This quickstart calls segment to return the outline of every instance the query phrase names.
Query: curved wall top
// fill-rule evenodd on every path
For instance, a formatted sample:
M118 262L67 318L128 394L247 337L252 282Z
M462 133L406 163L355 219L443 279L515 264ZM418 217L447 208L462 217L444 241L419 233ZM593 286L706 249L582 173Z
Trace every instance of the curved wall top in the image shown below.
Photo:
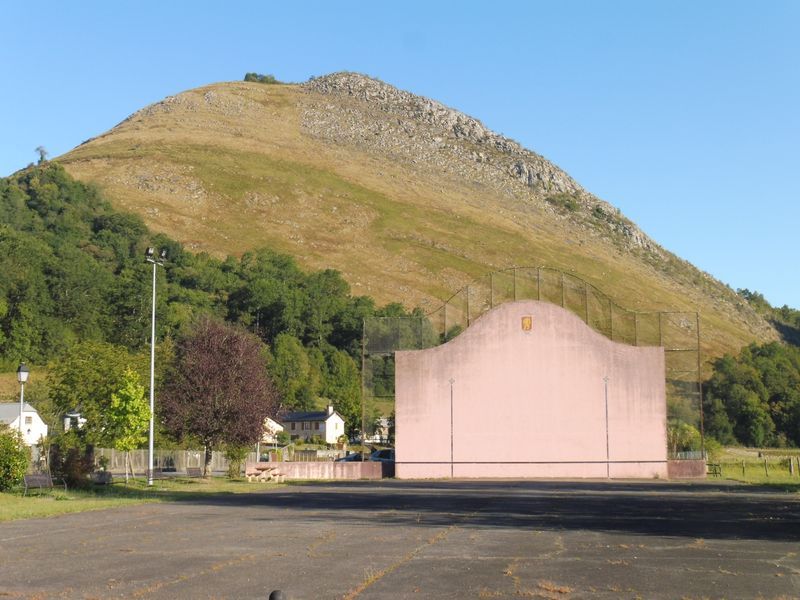
M486 313L459 337L433 349L396 352L396 472L398 477L528 477L551 476L578 477L666 477L666 415L664 350L660 347L637 347L616 343L595 331L570 311L543 301L518 301L501 305Z

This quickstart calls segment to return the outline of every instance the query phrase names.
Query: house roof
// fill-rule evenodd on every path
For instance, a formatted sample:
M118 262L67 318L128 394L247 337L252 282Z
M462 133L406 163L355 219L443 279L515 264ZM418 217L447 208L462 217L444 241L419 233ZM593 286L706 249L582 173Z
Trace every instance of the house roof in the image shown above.
M9 424L19 417L19 402L14 403L0 403L0 422L7 424ZM38 412L30 404L26 403L24 405L24 412Z
M289 412L282 415L281 414L280 421L284 422L297 421L319 421L324 422L331 416L336 415L343 420L344 420L338 412L334 411L330 414L326 411L312 411L310 412Z

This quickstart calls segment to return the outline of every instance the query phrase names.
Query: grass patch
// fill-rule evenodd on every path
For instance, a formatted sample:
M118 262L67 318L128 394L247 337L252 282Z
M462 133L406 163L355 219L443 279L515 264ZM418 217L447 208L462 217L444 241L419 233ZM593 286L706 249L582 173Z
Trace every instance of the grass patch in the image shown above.
M784 448L753 449L736 447L729 447L720 450L711 462L719 463L722 478L750 484L774 487L787 492L800 492L800 470L797 460L800 455L800 449ZM793 474L789 465L790 459L794 464Z
M279 484L262 484L249 483L244 480L232 480L221 477L213 477L206 479L190 479L177 477L169 479L155 480L153 487L148 487L145 479L132 479L129 484L119 483L108 486L100 486L84 490L55 490L23 496L21 491L10 493L0 493L0 522L20 519L50 517L65 514L155 502L171 502L198 499L210 495L247 493L272 488Z
M800 491L800 478L795 467L795 475L790 474L787 466L781 463L768 461L766 469L763 462L744 461L744 467L741 460L733 462L720 462L721 474L722 478L750 484L775 486L788 491L796 492Z

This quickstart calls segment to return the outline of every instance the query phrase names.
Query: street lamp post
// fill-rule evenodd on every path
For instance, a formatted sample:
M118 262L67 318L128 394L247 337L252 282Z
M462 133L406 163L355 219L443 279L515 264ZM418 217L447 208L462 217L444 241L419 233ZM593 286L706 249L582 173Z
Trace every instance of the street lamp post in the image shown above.
M24 440L23 423L24 399L24 387L29 375L29 370L24 363L21 363L17 370L17 378L20 384L20 398L19 421L20 440Z
M147 485L152 487L153 483L154 457L154 379L156 320L156 278L157 266L164 266L164 262L167 257L166 250L162 249L156 259L154 247L147 247L145 254L145 260L153 265L152 290L151 340L150 381L150 409L149 432L148 457L148 478Z

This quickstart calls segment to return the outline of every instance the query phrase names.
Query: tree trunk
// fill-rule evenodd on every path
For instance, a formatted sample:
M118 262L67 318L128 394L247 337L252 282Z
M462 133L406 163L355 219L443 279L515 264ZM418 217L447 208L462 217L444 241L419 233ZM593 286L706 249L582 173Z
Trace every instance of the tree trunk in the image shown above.
M204 478L208 476L210 464L211 464L213 454L212 453L212 447L209 445L205 445L205 458L203 470L203 476Z
M125 452L124 464L125 472L125 483L127 486L129 480L128 476L129 472L129 454L127 450Z

